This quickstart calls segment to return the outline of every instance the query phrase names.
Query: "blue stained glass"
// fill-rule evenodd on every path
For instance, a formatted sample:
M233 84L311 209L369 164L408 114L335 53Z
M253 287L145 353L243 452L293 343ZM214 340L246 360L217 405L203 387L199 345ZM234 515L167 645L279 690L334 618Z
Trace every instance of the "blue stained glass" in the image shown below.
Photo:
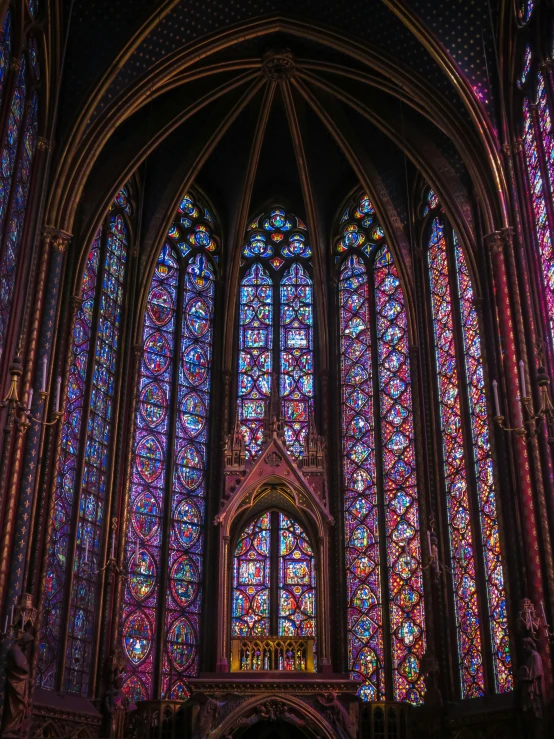
M8 9L5 17L4 22L0 36L0 106L3 99L3 91L8 71L11 52L11 36L12 32L11 27L11 10Z
M288 449L296 457L301 457L304 449L304 441L308 428L310 418L313 414L314 380L313 333L313 285L310 277L304 268L298 263L294 263L282 278L280 288L280 368L281 372L280 385L280 393L282 400L282 413L285 424L285 438Z
M89 683L98 605L98 580L105 523L105 505L113 430L113 405L127 257L127 230L120 210L112 210L106 229L100 229L90 250L84 272L81 293L82 303L76 314L67 384L67 396L62 423L62 440L54 502L53 527L47 562L47 588L39 654L38 685L50 689L55 688L56 660L60 645L65 583L71 566L74 570L67 624L67 639L65 688L70 694L89 695L91 688ZM98 306L98 322L95 342L92 322L95 306ZM91 386L90 408L86 407L87 379ZM78 504L77 529L74 534L72 521ZM83 452L82 472L80 476L82 448Z

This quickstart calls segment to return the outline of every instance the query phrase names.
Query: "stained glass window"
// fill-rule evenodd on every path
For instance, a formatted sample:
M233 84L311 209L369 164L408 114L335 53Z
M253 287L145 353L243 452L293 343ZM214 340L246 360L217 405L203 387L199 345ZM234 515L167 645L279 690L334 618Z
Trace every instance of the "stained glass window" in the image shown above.
M541 167L540 152L534 118L529 99L525 98L523 105L524 123L524 133L523 137L527 168L528 179L530 188L539 256L543 274L544 294L551 336L554 341L554 254L551 231L548 219L547 206L547 184L544 180ZM544 84L542 74L539 78L539 118L543 135L543 146L548 158L547 165L547 171L552 179L550 185L554 194L553 136L547 100L544 94Z
M270 513L266 513L246 527L239 537L235 550L233 568L232 627L232 637L258 636L270 636L270 560L271 520Z
M310 276L300 264L294 263L282 278L280 286L280 391L287 448L298 458L302 455L305 437L308 429L309 419L313 411L313 288Z
M462 697L476 697L484 694L485 686L483 659L485 637L491 641L495 692L505 692L513 689L505 594L487 406L483 373L483 362L479 324L470 274L463 251L455 234L446 223L437 203L431 217L428 256L429 282L434 335L444 474L449 527L450 557L456 618ZM482 547L484 570L482 574L487 598L487 605L480 605L478 591L479 572L475 554L476 547ZM472 514L471 493L474 484L479 509ZM466 413L469 421L470 439L465 439ZM462 366L457 363L460 351L464 359ZM459 314L453 309L456 302L459 306Z
M425 622L411 390L406 310L400 281L373 206L365 193L348 206L342 218L335 247L339 261L339 298L342 404L343 471L344 478L348 612L349 666L352 677L364 681L359 693L364 700L377 700L389 695L398 700L420 703L424 693L419 663L425 650ZM385 653L385 632L391 647L391 654ZM392 675L392 685L386 685L387 667ZM385 509L384 520L380 519L379 508Z
M22 241L31 175L31 168L36 146L38 125L38 95L34 92L28 104L24 124L23 135L20 146L8 219L6 225L4 245L0 265L0 358L2 355L10 317L16 280L16 270L19 260L19 254Z
M518 17L521 23L523 24L527 23L530 19L533 12L534 6L534 0L519 0L518 7Z
M19 256L23 235L32 168L38 133L38 95L35 91L28 99L28 87L40 78L39 54L36 40L32 38L28 42L27 53L22 56L14 82L14 87L9 105L7 127L1 149L0 186L0 242L2 246L0 250L0 358L2 357L10 319L19 262ZM10 64L11 40L11 13L8 9L0 36L0 98L1 102Z
M311 273L311 248L306 227L302 220L277 206L267 214L261 214L250 223L242 250L243 276L241 282L239 326L238 416L245 439L247 457L254 457L262 446L265 419L268 413L274 372L279 374L278 384L287 448L297 458L302 456L310 416L313 412L314 383L313 378L313 287Z
M197 673L200 632L203 537L205 509L207 453L215 288L215 267L208 255L217 258L218 243L213 234L213 216L192 194L185 194L158 258L148 295L144 326L133 449L134 455L129 501L130 522L127 534L125 561L129 575L125 586L122 625L122 644L127 660L124 688L126 694L135 701L153 697L154 693L178 699L186 694L184 678ZM167 542L167 562L162 559L163 542ZM155 674L161 674L161 684L156 683ZM159 629L161 610L163 627Z
M452 300L448 279L447 250L443 227L436 218L433 222L428 255L428 260L438 383L444 468L451 555L451 564L454 590L458 645L463 697L476 697L484 694L483 646L476 580L474 548L469 500L468 475L463 436L459 370L456 359L455 331L453 323Z
M290 518L280 512L279 517L279 564L278 587L278 636L300 637L316 636L316 579L313 550L304 530Z
M52 689L56 687L56 657L59 653L62 631L67 627L67 646L64 690L86 696L90 691L89 678L98 608L98 576L106 526L105 504L113 441L113 400L115 395L127 261L128 229L121 211L115 209L97 234L86 261L81 292L82 303L77 312L72 340L66 404L63 419L61 448L54 502L53 522L46 575L45 613L39 650L39 686ZM69 612L64 613L64 593L71 572ZM78 510L76 533L73 528L73 519L76 506Z
M238 411L242 432L245 438L247 454L254 457L260 448L263 440L263 425L271 390L273 356L273 284L268 272L256 261L245 274L242 280L240 290L239 342L239 372Z
M231 632L233 637L276 636L301 637L316 636L316 578L314 554L308 536L302 527L290 517L277 511L265 513L246 527L241 533L235 547L232 575L232 625ZM277 574L276 581L272 576L272 571Z
M12 31L11 26L11 11L9 8L6 13L2 29L0 35L0 106L3 99L3 93L6 79L9 67L11 50L11 35Z

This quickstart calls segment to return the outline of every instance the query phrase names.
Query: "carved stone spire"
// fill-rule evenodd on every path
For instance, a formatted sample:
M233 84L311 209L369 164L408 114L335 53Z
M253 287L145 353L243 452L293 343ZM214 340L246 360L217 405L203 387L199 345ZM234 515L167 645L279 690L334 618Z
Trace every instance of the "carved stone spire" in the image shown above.
M302 459L302 467L304 471L313 471L322 472L324 465L324 441L322 436L318 435L313 414L310 414L308 428L304 441L304 447Z
M239 418L237 413L233 433L228 435L226 439L225 454L225 469L230 470L239 471L244 470L246 459L245 441L242 432Z

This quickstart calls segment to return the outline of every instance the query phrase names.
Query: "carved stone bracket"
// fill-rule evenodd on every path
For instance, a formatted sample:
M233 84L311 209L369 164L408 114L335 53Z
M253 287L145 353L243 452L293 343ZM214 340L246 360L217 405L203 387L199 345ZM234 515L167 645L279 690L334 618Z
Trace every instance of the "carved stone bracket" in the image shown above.
M292 52L288 49L284 49L279 51L269 51L264 54L263 59L262 70L265 77L271 81L281 82L289 79L296 73L296 68Z

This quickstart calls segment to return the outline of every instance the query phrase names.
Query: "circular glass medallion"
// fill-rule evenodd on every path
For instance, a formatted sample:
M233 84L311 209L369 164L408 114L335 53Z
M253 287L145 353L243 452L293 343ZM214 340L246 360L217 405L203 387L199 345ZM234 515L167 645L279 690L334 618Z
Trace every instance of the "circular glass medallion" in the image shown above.
M125 651L129 659L135 666L139 664L147 657L151 647L152 631L150 621L142 611L137 610L130 615L125 622L123 630L123 642Z
M200 530L201 516L199 511L196 505L190 501L185 500L176 508L174 523L178 538L183 547L190 548L198 538Z
M201 456L197 450L192 444L183 449L180 453L177 460L178 468L178 472L181 482L191 491L196 489L201 483L203 475L203 461Z
M174 563L171 572L171 587L174 598L182 607L187 607L196 596L198 589L198 572L196 567L192 560L188 555L184 555Z
M208 361L204 352L199 346L193 345L188 348L184 354L183 361L184 373L191 384L197 386L201 384L206 378L208 370Z
M195 336L200 337L204 335L208 329L210 324L210 313L209 308L205 301L199 298L194 298L189 301L185 309L186 319L187 325L189 329Z
M139 495L135 501L132 510L132 523L136 533L144 540L148 540L154 536L159 527L159 507L157 501L150 492L146 491Z
M180 671L184 670L194 658L196 653L195 644L195 633L191 625L186 618L180 618L174 623L169 632L168 639L168 649L171 660L175 668Z

